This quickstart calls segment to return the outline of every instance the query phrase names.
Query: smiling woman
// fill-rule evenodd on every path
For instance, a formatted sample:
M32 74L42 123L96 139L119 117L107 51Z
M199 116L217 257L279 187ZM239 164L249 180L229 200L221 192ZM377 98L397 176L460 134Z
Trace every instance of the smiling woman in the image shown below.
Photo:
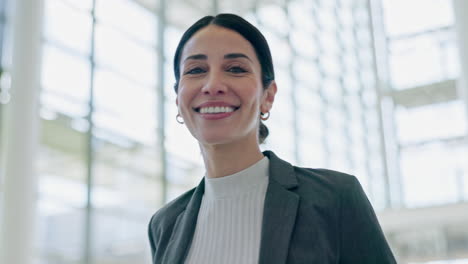
M260 112L269 112L276 92L276 84L272 80L268 86L263 88L261 78L262 70L252 45L237 32L215 25L211 25L200 30L186 43L181 56L181 71L177 89L177 103L179 111L192 135L203 145L203 150L207 150L224 143L235 145L239 149L249 150L248 153L258 160L259 152L257 138Z
M369 202L355 177L331 170L300 168L280 159L271 151L261 152L259 145L269 133L261 122L267 120L277 92L272 60L268 44L260 31L240 17L230 14L220 14L215 17L209 16L200 19L185 32L177 48L174 59L175 89L177 94L178 120L185 124L199 144L203 156L206 172L205 177L199 185L159 210L152 218L149 227L149 237L154 263L342 263L382 263L396 263Z

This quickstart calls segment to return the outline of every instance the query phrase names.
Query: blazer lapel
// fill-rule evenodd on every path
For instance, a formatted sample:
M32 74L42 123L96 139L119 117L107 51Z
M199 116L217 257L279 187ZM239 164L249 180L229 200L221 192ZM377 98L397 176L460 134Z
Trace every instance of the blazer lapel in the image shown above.
M187 205L186 209L177 219L174 229L174 233L171 239L167 248L167 251L163 259L162 263L173 264L183 263L184 262L191 244L197 221L198 214L200 207L204 191L204 178L196 188L192 197L190 201Z
M288 254L291 237L293 231L299 203L299 196L290 190L297 187L298 184L294 172L292 165L280 159L269 150L263 153L270 158L269 178L270 177L265 199L259 260L259 264L282 264L286 263Z

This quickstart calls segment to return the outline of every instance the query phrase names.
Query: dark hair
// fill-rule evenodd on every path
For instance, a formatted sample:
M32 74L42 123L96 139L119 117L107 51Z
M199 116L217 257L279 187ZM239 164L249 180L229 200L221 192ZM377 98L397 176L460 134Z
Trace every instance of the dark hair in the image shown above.
M177 94L180 77L180 61L183 49L188 40L198 31L210 25L215 25L235 31L244 37L253 47L258 58L262 72L262 83L265 90L268 87L274 79L274 71L271 53L267 41L261 32L253 25L241 17L233 14L219 14L215 16L205 16L196 22L185 31L177 47L174 58L174 71L176 82L174 86L175 91ZM262 144L270 132L260 119L259 134L259 142Z

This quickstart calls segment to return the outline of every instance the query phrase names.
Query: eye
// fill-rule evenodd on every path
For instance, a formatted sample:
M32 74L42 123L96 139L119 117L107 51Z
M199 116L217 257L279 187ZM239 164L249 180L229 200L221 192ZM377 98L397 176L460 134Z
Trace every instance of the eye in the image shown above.
M195 67L197 68L190 69L183 74L187 74L192 75L199 74L206 72L205 70L199 67Z
M233 73L243 73L248 72L245 69L239 66L231 66L233 67L229 67L227 70L228 72Z

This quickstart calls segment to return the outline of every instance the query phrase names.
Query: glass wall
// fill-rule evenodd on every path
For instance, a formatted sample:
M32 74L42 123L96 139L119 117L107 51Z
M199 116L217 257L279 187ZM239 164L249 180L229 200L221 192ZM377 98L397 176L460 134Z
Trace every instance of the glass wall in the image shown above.
M40 192L38 228L38 263L142 263L150 261L146 229L150 216L164 202L162 197L161 144L157 132L159 126L156 77L158 72L157 35L157 15L132 0L96 1L45 0L45 22L43 51L41 108L42 130L40 158Z
M466 216L452 216L450 212L464 211L468 200L468 158L466 104L457 92L457 80L459 76L459 67L452 1L446 0L415 0L411 1L395 0L384 0L383 5L383 12L386 31L386 53L382 56L387 56L390 80L390 88L386 93L386 99L392 102L397 149L399 156L398 165L401 172L401 180L402 206L414 209L415 213L426 214L426 218L414 225L404 225L393 230L389 236L395 250L398 254L402 263L466 263L468 237ZM437 213L440 208L447 208L443 217L436 222ZM401 217L410 216L410 210L402 210Z
M10 86L10 77L8 72L9 62L9 54L12 54L8 50L9 46L8 40L11 38L8 30L9 26L9 21L7 17L7 4L5 0L0 0L0 124L2 124L3 120L4 105L8 103L10 99L10 94L9 90ZM3 130L0 126L0 160L2 160L2 142L3 138L2 133ZM2 180L1 169L0 172L0 194L2 191Z
M454 18L451 1L445 0L418 1L384 1L385 23L387 29L390 73L393 99L396 105L395 110L396 132L399 145L404 204L408 207L420 207L468 200L468 170L466 159L468 152L466 141L468 118L465 113L465 102L458 96L456 82L459 72L459 66L454 25ZM424 188L420 187L424 182Z

